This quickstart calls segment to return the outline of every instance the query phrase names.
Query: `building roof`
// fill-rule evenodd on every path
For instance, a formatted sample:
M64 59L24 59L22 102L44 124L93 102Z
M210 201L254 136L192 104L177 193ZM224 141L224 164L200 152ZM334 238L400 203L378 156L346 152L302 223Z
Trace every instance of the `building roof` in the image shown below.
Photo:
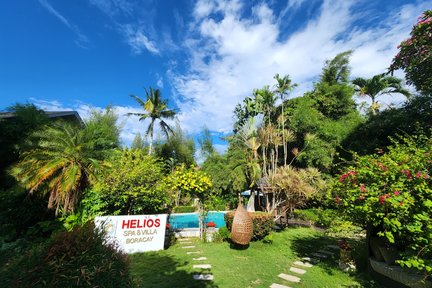
M68 121L76 121L81 124L83 124L84 123L77 111L44 111L47 117L52 119L61 118ZM8 119L13 118L15 117L15 113L11 112L0 112L0 119Z

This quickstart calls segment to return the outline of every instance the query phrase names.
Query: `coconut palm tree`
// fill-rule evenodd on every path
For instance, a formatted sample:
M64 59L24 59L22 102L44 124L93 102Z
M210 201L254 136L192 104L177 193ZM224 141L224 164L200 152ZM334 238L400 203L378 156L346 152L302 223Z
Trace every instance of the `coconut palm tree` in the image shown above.
M131 95L140 105L144 110L144 113L128 113L128 115L132 115L139 116L139 121L146 120L144 119L150 118L150 122L147 128L146 134L149 138L149 150L148 154L151 155L153 142L154 124L156 120L159 120L159 124L161 129L167 137L173 133L173 129L163 120L166 119L173 120L176 114L175 110L168 109L168 101L163 99L162 100L160 89L154 89L150 87L150 90L145 89L146 97L145 101L139 97L134 95Z
M385 74L378 74L369 79L362 78L360 77L353 80L352 82L356 87L356 92L361 96L367 96L371 98L372 102L370 109L373 115L377 114L379 110L379 105L377 102L376 98L382 95L386 94L399 93L407 97L411 96L410 95L409 91L404 88L402 84L402 80L396 77L388 76Z
M31 193L49 194L48 209L55 208L56 216L61 210L63 215L74 211L83 191L95 177L95 171L98 166L98 161L92 158L93 152L92 145L85 141L84 130L72 125L68 123L59 122L40 131L33 134L39 140L36 146L31 150L22 154L18 163L11 168L11 174Z

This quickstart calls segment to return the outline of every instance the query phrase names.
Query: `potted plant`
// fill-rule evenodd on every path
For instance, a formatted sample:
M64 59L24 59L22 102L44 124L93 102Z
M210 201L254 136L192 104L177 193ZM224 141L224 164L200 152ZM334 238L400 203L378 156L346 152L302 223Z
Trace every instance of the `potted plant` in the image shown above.
M209 231L214 231L216 227L216 224L212 221L211 221L207 223L206 226L207 227Z

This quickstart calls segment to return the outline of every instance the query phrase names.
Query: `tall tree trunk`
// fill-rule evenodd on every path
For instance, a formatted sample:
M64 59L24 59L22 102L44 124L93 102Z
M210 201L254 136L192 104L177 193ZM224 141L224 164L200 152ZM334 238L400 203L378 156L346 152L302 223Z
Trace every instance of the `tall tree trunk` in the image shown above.
M153 137L153 132L151 132L149 136L149 148L148 155L151 155L152 153Z
M262 150L263 166L263 175L266 176L267 174L267 169L266 165L267 167L266 154L266 146L264 145L262 146Z
M285 139L285 134L284 123L285 125L284 116L284 101L283 97L281 97L282 99L282 140L283 144L284 160L284 167L286 166L287 158L287 145Z

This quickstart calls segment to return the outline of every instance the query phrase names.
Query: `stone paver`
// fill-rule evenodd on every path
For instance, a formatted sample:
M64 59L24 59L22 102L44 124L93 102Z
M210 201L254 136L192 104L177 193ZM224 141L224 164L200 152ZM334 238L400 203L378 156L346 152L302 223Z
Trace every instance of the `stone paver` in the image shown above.
M311 253L311 255L319 258L328 258L328 255L320 253Z
M283 285L275 283L274 283L272 284L271 284L270 288L291 288L288 286Z
M200 264L198 265L193 265L193 268L196 269L211 269L211 265L209 264Z
M199 251L189 251L191 252L187 252L187 254L200 254L203 252Z
M299 283L301 279L299 277L290 275L288 274L287 274L282 273L277 276L285 280L290 282Z
M181 242L184 241L189 241L192 239L188 238L178 238L177 240Z
M200 257L198 258L193 258L193 260L198 261L208 260L207 259L206 257Z
M189 244L193 242L190 241L180 241L180 244Z
M334 249L339 250L339 247L336 245L327 245L328 248L330 248Z
M326 251L328 250L320 250L317 252L331 256L335 255L334 254L334 252Z
M183 249L191 249L197 247L195 246L182 246Z
M193 277L194 280L202 280L209 281L214 280L214 276L211 274L194 274Z
M298 274L305 274L306 272L307 271L299 268L294 267L290 267L290 271Z
M307 257L303 257L302 259L301 257L301 260L314 264L318 263L319 261L318 259L314 258Z
M309 263L300 261L295 261L293 264L298 266L310 268L311 267L313 267L313 265Z

